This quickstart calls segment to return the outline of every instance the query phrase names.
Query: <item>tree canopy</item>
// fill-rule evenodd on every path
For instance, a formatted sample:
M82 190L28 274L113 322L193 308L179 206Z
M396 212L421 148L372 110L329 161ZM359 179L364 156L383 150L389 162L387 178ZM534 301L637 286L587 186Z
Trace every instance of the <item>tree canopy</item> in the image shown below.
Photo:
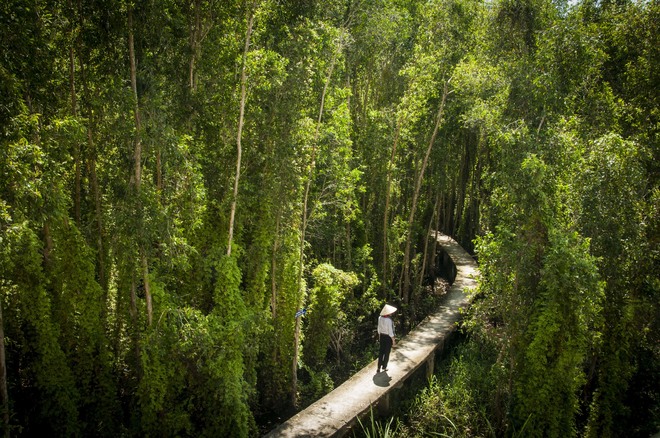
M454 363L455 385L430 387L443 402L410 415L418 433L447 431L450 412L460 413L449 423L477 435L574 436L647 436L660 430L659 348L660 132L659 114L660 8L658 1L468 0L134 0L5 0L0 7L0 417L5 435L106 436L256 436L281 416L314 400L375 356L375 320L385 301L401 308L398 332L406 333L437 303L427 282L438 274L435 244L428 239L431 229L450 234L477 257L484 277L464 329L468 339L464 357Z

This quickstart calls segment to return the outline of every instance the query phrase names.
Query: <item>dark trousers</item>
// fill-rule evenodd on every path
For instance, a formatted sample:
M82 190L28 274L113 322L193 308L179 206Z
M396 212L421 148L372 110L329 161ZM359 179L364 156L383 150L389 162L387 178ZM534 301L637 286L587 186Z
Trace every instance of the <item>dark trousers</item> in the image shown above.
M389 335L383 334L379 334L380 345L378 359L378 369L383 368L387 368L388 360L389 362L389 357L392 346L392 339Z

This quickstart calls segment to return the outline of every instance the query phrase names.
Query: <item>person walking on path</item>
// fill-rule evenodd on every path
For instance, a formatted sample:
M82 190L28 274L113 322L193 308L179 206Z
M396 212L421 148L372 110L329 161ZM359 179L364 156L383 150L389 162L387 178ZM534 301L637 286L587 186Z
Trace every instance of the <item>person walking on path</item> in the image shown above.
M386 304L381 311L378 321L378 330L380 347L379 349L377 373L380 373L382 367L382 371L388 371L387 367L392 346L396 344L394 330L394 326L391 315L398 310L396 307Z

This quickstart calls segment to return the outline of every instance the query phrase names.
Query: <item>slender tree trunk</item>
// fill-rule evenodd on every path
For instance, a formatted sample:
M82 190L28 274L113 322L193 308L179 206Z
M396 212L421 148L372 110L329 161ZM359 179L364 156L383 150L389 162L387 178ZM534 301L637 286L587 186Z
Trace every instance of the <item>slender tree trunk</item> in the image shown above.
M75 160L75 179L74 186L75 184L74 203L74 220L79 227L81 224L81 171L81 156L82 152L81 149L80 144L76 144L76 148L74 160Z
M436 201L434 210L435 216L435 223L433 229L432 247L431 254L431 266L433 279L435 288L435 279L437 275L437 251L438 241L437 236L439 232L440 224L440 218L441 195L439 189L436 196Z
M445 222L446 230L448 235L454 235L454 215L455 193L455 188L451 188L446 198L446 203L444 207L445 211Z
M425 276L427 263L429 256L429 240L431 240L432 231L435 220L437 213L438 199L437 197L432 211L432 215L428 225L426 233L422 260L422 264L418 280L418 288L421 290ZM432 239L435 240L435 238Z
M389 215L392 179L392 173L397 150L401 127L403 120L398 119L393 142L390 159L387 170L387 178L385 202L383 221L383 248L382 252L383 262L383 283L382 283L384 295L386 294L388 286L388 237Z
M5 347L4 324L2 310L2 303L0 299L0 402L2 405L2 415L4 430L3 437L9 438L10 434L9 396L8 394L7 375L6 364Z
M128 14L128 37L130 69L130 76L131 86L134 102L134 117L136 132L134 140L134 184L137 193L139 193L141 184L141 162L142 158L141 129L141 121L139 107L139 101L137 89L136 56L135 58L134 43L133 18L132 9L129 7Z
M156 187L159 194L162 192L163 188L163 184L162 161L162 154L159 146L156 152Z
M142 271L144 286L146 303L147 313L147 320L148 326L152 326L153 314L152 295L151 295L149 275L148 261L146 256L143 252L141 259L142 259Z
M108 280L106 272L104 236L101 197L96 168L96 147L94 142L93 115L91 109L88 110L87 133L87 144L89 155L87 164L90 177L90 187L94 201L95 210L96 234L98 257L99 280L104 292L104 303L107 303L108 287ZM82 72L83 82L83 88L86 96L90 96L88 91L83 68ZM106 307L103 305L104 313L106 313Z
M372 69L368 67L367 72L367 77L366 81L364 94L363 98L362 119L361 123L363 124L366 122L368 113L368 106L370 94L370 88L372 73Z
M409 303L410 285L410 277L409 273L410 261L410 254L412 227L416 211L421 185L428 162L429 157L441 123L443 118L445 105L448 94L448 89L449 79L444 85L442 99L438 109L435 126L425 154L419 174L418 174L413 195L412 204L408 220L407 236L404 257L404 284L401 295L402 299L405 304Z
M460 240L460 235L463 230L463 225L465 221L465 204L469 178L470 147L467 141L465 142L464 153L461 168L459 183L457 189L459 190L457 200L456 219L456 226L457 240Z
M277 316L277 283L276 279L277 259L277 253L279 249L279 240L280 218L280 212L278 212L276 220L276 224L275 235L273 241L273 247L271 259L271 307L272 319L275 320Z
M300 330L301 316L296 316L296 322L294 332L294 359L292 363L292 375L291 402L292 406L297 407L298 402L297 387L297 363L299 355Z
M138 198L138 214L142 215L142 207L139 198L140 194L142 170L141 166L142 156L141 129L141 120L139 104L139 98L137 90L137 85L136 60L134 48L134 43L133 20L132 8L128 9L128 29L129 33L128 38L129 49L131 86L134 100L134 111L136 132L134 142L134 184L136 195ZM147 309L147 320L149 327L153 321L152 309L152 298L150 293L148 263L146 251L141 244L139 250L141 258L141 264Z
M347 221L346 226L346 245L345 249L346 253L346 265L351 272L353 270L352 247L352 232L351 223Z
M454 229L458 235L458 240L460 240L460 233L462 235L465 212L465 200L468 182L469 180L471 154L469 140L464 141L464 153L462 159L459 180L457 185L456 210L454 220Z
M54 246L50 229L50 219L46 218L43 227L44 246L43 253L44 266L47 267L50 265L51 259L51 255Z
M125 295L121 293L117 293L115 308L115 313L116 315L114 327L113 354L114 352L113 359L116 360L120 357L121 347L123 340L122 332L124 321L123 314L123 310ZM128 311L132 314L134 308L130 307ZM107 304L107 299L103 302Z
M227 248L227 256L230 256L234 230L234 225L237 201L241 167L242 145L241 143L247 92L247 56L250 46L250 41L252 33L254 15L255 11L250 9L248 20L242 62L240 84L240 103L239 116L236 145L237 143L237 154L236 167L229 224L229 232Z
M130 296L130 310L129 308L131 318L135 326L137 326L138 315L137 308L137 292L136 281L133 275L131 279Z
M90 119L87 131L88 143L90 151L89 166L91 190L94 198L96 222L99 277L99 281L104 291L105 297L104 303L107 302L108 284L106 273L104 241L103 236L103 224L101 198L96 169L96 153L93 138L93 131Z
M74 190L74 219L77 225L81 226L81 151L80 144L76 144L76 150L74 156L74 167L75 171ZM75 80L75 69L74 30L73 20L71 20L70 36L71 40L69 50L69 80L71 104L71 113L75 119L77 116L77 102ZM73 15L74 11L71 0L68 0L68 8Z
M70 86L71 108L71 112L74 117L77 116L77 101L76 97L75 76L75 56L73 44L72 40L72 45L69 49L69 78Z
M477 149L475 156L476 164L472 177L471 211L470 214L470 227L467 234L468 239L470 239L479 233L479 209L481 194L481 177L483 165L486 159L485 154L483 150L485 142L485 135L482 128L479 134Z
M278 315L277 272L277 256L279 249L280 223L281 219L281 212L278 208L276 219L276 224L271 257L271 293L270 304L273 324L275 327L277 323L276 320ZM275 338L273 344L271 360L271 365L279 364L280 348L278 330L274 330Z
M133 273L131 277L130 296L130 310L131 320L135 329L131 330L135 351L135 358L136 362L135 367L138 379L141 378L142 368L140 359L141 357L141 352L139 338L139 333L137 329L139 320L137 306L137 289L135 276Z
M408 269L404 269L405 261L408 260L408 252L405 252L403 261L404 263L401 268L399 274L398 287L397 285L399 297L402 297L403 295L404 288L410 288L410 282L408 276ZM421 169L422 163L415 161L414 164L414 175L412 179L416 182L418 179L418 177L421 173ZM406 240L406 246L404 246L405 249L409 249L408 240ZM410 197L403 194L403 198L407 199ZM413 196L416 190L413 187ZM410 239L410 236L407 236L407 239ZM405 318L405 315L402 316ZM409 215L410 218L410 212Z
M190 37L191 55L189 65L189 87L195 92L197 88L196 72L196 68L197 58L199 54L199 46L201 38L201 25L200 0L194 0L193 6L194 10L194 22Z
M94 199L96 221L97 258L99 282L104 292L104 299L102 309L102 318L105 323L107 313L108 285L108 279L106 273L103 224L101 198L96 170L96 155L97 153L94 141L94 117L91 107L90 98L91 94L89 90L85 67L85 63L82 58L82 50L78 51L80 70L80 74L84 101L87 105L82 105L82 112L87 114L87 144L88 154L86 166L90 176L90 190ZM82 10L81 0L77 0L77 11L80 29L84 27L84 16ZM82 47L82 43L78 34L78 47Z

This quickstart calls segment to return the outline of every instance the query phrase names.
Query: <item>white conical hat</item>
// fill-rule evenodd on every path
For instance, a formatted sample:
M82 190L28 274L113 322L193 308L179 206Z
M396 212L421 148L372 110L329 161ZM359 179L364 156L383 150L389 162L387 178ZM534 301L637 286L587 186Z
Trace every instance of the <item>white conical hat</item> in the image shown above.
M381 316L384 316L392 314L397 311L397 308L388 304L386 304L383 308L380 313Z

